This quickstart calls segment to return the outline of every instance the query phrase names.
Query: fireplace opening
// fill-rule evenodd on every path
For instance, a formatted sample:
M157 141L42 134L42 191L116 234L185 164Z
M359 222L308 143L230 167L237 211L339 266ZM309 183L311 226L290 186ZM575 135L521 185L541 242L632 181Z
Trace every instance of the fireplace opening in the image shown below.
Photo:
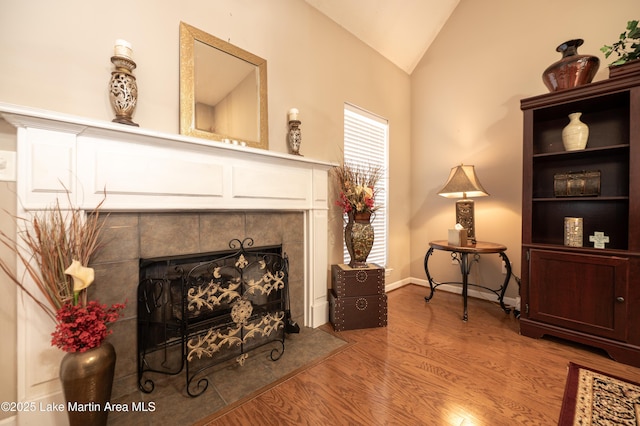
M155 389L154 379L159 375L178 375L184 371L188 396L200 396L208 388L207 370L234 357L241 366L253 350L267 346L271 360L276 361L283 355L285 347L285 334L299 332L299 326L291 319L288 282L289 261L281 245L253 248L254 240L248 237L241 241L235 238L229 242L229 250L140 260L137 309L138 355L138 386L143 392L150 393Z

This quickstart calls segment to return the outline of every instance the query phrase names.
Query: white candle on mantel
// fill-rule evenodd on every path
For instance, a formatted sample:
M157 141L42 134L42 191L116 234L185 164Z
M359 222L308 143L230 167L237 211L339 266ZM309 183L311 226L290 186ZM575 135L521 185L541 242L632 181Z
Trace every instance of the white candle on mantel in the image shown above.
M117 56L125 57L129 59L132 59L132 45L128 42L126 40L118 39L115 43L114 51L114 55Z
M289 121L297 121L299 112L298 109L294 108L291 108L288 113Z

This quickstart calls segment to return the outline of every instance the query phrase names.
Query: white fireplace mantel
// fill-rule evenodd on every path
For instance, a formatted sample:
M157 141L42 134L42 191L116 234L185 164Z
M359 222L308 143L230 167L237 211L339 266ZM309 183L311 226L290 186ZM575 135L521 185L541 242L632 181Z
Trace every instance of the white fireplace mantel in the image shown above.
M69 198L75 207L93 209L108 194L101 209L109 211L263 210L303 211L305 215L304 322L306 326L316 327L328 321L327 283L328 259L328 173L333 164L303 157L178 135L157 132L146 129L0 103L0 116L17 128L17 181L18 213L26 213L50 207L57 198L63 207ZM18 312L18 359L24 359L18 367L19 397L28 400L48 399L58 386L50 383L56 377L45 377L57 372L43 368L37 371L25 371L42 360L35 360L33 349L38 346L33 340L42 338L42 331L30 329L43 324L29 319L36 313Z

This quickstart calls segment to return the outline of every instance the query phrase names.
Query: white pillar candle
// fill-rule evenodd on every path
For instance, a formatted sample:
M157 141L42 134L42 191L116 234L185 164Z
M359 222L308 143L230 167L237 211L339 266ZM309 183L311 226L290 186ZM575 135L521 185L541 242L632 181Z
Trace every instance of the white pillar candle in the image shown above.
M132 45L128 42L126 40L118 39L115 43L114 51L114 55L117 56L125 57L129 59L132 59Z
M289 121L293 121L298 120L298 116L299 112L298 109L294 108L291 108L288 113L288 117Z

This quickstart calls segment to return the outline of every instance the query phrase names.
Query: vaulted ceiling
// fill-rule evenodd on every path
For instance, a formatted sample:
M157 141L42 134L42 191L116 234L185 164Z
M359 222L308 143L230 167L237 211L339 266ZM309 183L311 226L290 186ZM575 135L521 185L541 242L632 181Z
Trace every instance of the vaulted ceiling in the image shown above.
M411 74L415 67L446 22L460 0L304 0L310 5L324 14L409 74Z

